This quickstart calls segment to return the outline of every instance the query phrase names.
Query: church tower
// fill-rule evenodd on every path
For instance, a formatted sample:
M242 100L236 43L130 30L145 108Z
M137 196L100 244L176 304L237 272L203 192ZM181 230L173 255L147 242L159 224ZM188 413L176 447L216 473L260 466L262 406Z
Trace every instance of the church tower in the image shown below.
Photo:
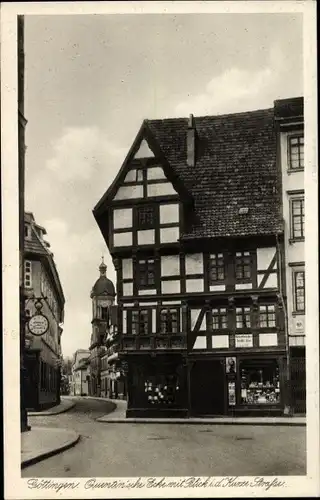
M92 300L92 330L90 346L90 395L101 397L101 358L103 355L105 350L104 345L110 326L111 314L111 308L115 301L115 288L113 282L107 278L107 267L102 256L102 261L99 267L99 271L100 275L93 287L90 296Z

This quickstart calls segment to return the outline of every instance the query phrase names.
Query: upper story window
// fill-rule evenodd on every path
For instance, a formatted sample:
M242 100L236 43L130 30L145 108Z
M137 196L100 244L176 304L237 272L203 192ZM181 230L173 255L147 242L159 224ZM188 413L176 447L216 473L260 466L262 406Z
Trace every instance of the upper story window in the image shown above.
M226 308L214 308L216 309L212 309L212 325L213 329L223 329L227 328L227 312Z
M160 332L164 334L169 333L177 333L178 331L178 310L175 308L171 308L167 309L161 309L160 316Z
M273 305L262 305L260 306L259 307L259 322L260 328L272 328L276 327L276 319L275 306Z
M244 252L237 252L236 255L235 267L236 279L241 281L246 280L250 280L251 278L251 259L250 252L246 251Z
M288 150L289 170L300 170L304 169L304 139L303 135L296 135L288 138Z
M108 308L106 307L101 307L101 319L107 321L109 317Z
M32 286L32 265L31 261L25 261L24 266L24 283L26 288L31 288Z
M304 313L305 311L305 271L294 271L293 275L294 281L293 279L294 291L294 306L295 312L299 312Z
M303 196L298 198L295 198L290 201L291 216L291 220L292 240L304 238L304 227L305 223L304 218L305 214L304 209L304 200Z
M212 285L225 279L225 272L224 259L223 254L219 253L220 254L210 254L209 267L209 274L210 284Z
M132 313L132 325L131 323L132 334L137 335L147 335L149 332L149 318L148 311L146 310L133 310Z
M250 307L239 307L237 308L236 309L236 328L239 329L243 329L250 328L251 326L251 311Z
M155 263L154 259L145 259L143 260L139 260L138 263L138 287L141 289L146 288L150 288L154 286L155 286L156 281L155 276Z
M137 207L137 229L143 229L154 228L156 223L155 211L155 207L153 206L139 206L141 207Z

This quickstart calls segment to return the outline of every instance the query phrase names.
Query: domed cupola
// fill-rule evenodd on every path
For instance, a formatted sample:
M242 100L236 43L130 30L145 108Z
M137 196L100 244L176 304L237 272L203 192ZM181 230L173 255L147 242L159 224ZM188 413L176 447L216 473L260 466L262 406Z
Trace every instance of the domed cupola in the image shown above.
M93 297L102 296L108 296L115 297L116 295L115 288L113 282L109 279L106 277L107 267L105 263L103 258L102 256L102 261L99 267L100 275L98 279L95 283L92 289L90 297L93 298Z

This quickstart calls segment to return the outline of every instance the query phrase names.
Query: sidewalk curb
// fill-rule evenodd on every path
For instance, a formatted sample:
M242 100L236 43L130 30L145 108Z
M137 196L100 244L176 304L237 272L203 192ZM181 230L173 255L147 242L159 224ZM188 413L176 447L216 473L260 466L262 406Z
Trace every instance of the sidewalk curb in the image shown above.
M248 422L236 421L227 421L223 420L217 421L197 420L197 421L190 419L177 420L161 419L146 419L142 418L136 419L127 418L129 419L118 418L114 418L104 419L104 417L101 417L96 420L101 423L111 423L128 424L132 423L137 424L171 424L200 425L239 425L246 426L250 425L259 426L296 426L305 427L307 423L303 422L270 422L252 421Z
M73 408L76 404L76 402L71 402L70 406L67 407L60 410L56 411L45 410L41 412L28 412L28 416L32 417L43 416L52 416L64 413L68 411Z
M67 443L52 450L47 451L42 453L37 456L25 460L21 462L21 469L25 468L31 465L33 465L39 462L57 454L61 453L66 450L74 446L79 442L81 436L82 435L74 433L77 435L72 439L70 439Z

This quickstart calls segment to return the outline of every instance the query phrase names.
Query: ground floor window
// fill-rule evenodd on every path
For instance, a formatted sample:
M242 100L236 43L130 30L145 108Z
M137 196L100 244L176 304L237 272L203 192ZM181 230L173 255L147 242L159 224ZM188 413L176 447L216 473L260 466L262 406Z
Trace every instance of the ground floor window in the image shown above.
M280 401L280 389L279 368L276 360L245 360L240 362L239 366L241 381L241 396L240 400L242 405L278 404Z

